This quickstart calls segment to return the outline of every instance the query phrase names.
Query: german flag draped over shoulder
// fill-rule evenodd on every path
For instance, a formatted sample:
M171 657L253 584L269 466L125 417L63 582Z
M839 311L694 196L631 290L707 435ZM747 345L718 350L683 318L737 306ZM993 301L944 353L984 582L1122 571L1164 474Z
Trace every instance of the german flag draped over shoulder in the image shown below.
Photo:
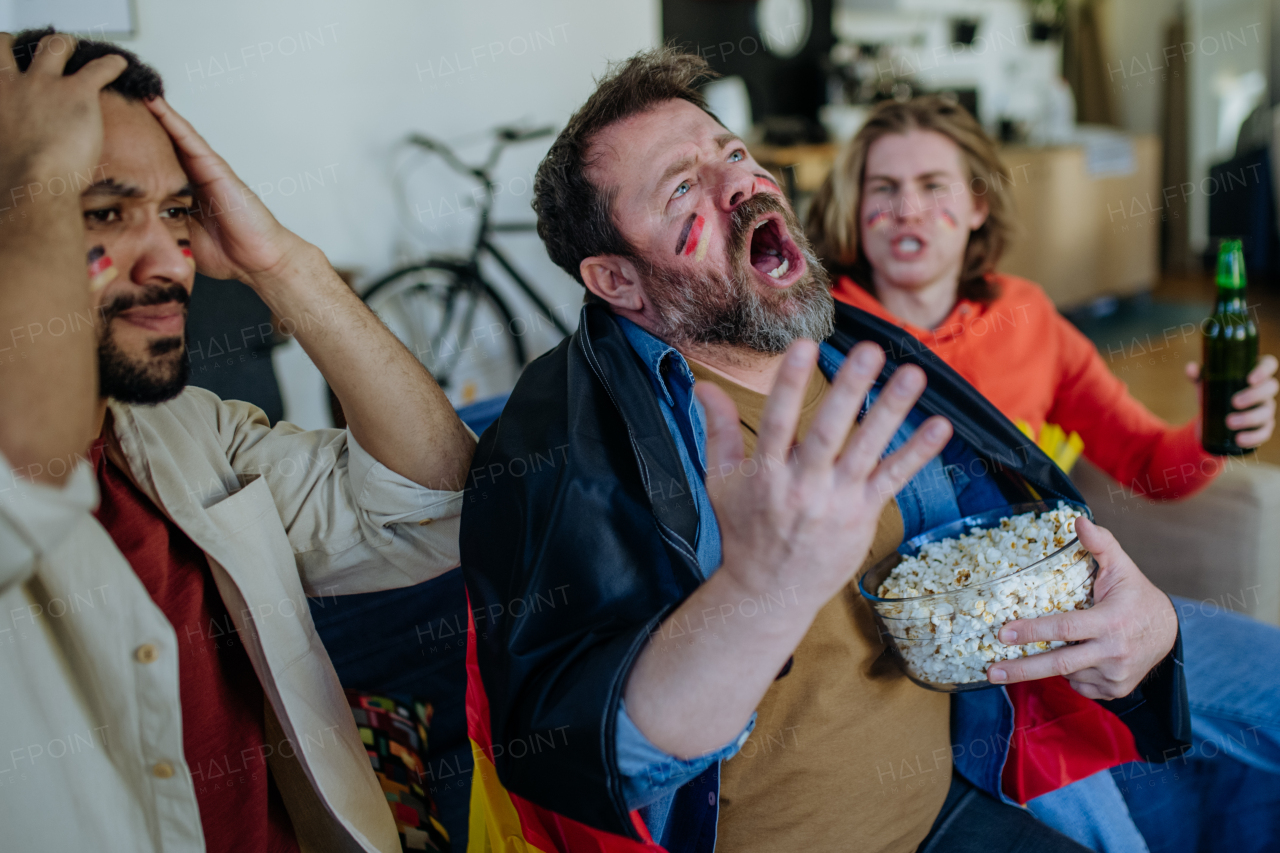
M622 836L598 830L550 811L506 790L499 780L495 765L490 726L489 704L480 675L476 647L476 630L468 594L467 675L466 709L468 735L474 760L467 853L665 853L664 848L653 842L638 812L631 812L631 818L643 841L637 842Z

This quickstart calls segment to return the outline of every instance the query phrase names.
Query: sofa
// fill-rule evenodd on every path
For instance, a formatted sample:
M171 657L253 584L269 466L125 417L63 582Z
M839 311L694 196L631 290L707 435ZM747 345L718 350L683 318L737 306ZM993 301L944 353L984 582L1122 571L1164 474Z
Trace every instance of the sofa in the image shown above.
M1221 607L1280 626L1280 468L1246 456L1226 459L1224 471L1207 488L1189 498L1174 502L1154 502L1123 488L1082 458L1073 469L1072 477L1102 527L1109 529L1151 581L1168 593L1201 601L1205 607Z
M1130 493L1081 458L1071 475L1101 525L1111 531L1149 577L1165 591L1243 613L1280 626L1280 468L1247 457L1231 460L1222 475L1200 493L1180 502L1156 503ZM312 617L345 687L432 701L436 712L427 741L428 788L438 806L455 851L465 850L472 761L466 730L464 705L466 600L460 569L407 589L310 601ZM483 402L459 411L465 422L479 433L497 417L505 400Z

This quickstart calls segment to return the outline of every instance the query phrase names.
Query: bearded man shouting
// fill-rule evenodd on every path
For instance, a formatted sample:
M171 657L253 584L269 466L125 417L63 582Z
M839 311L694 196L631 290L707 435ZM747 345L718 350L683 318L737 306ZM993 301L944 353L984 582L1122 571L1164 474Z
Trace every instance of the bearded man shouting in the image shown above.
M967 515L1032 499L1079 498L1069 480L971 387L896 328L832 301L825 278L776 182L708 111L696 87L708 70L700 58L664 49L635 56L608 75L554 143L534 184L539 233L553 259L586 287L587 298L576 334L526 369L502 415L480 440L464 505L460 548L470 603L468 716L476 763L472 801L472 848L559 850L1084 850L999 797L1012 720L1003 688L981 691L952 711L950 696L917 687L886 659L868 606L852 583L860 567L890 554L904 539ZM1081 535L1103 566L1090 637L1056 660L1081 694L1143 713L1124 717L1144 755L1176 755L1184 740L1185 694L1177 689L1177 624L1171 606L1105 533L1081 521ZM992 680L1023 681L1022 661L992 667Z

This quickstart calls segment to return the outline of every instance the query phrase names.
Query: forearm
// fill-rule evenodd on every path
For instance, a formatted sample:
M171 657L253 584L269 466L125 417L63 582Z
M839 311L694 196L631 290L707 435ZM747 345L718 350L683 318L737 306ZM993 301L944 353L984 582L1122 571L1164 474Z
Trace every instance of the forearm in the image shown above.
M41 482L60 483L70 474L69 457L83 453L88 445L97 397L96 338L92 317L84 250L84 233L77 196L70 193L55 197L48 194L20 205L16 219L0 226L0 370L0 448L17 474ZM38 181L38 176L4 176L5 188Z
M1194 421L1176 429L1169 429L1162 437L1151 459L1146 480L1154 485L1149 497L1159 500L1179 500L1190 496L1210 483L1224 468L1226 460L1207 453L1201 445L1201 431L1198 417Z
M1156 500L1177 500L1190 496L1211 482L1223 468L1223 461L1205 453L1200 445L1198 421L1176 428L1163 424L1157 429L1127 435L1118 428L1092 436L1085 436L1085 456L1116 481L1126 492Z
M438 385L426 370L337 275L319 249L307 245L299 248L280 269L258 276L250 283L278 317L290 320L294 334L340 400L350 431L366 450L389 469L430 489L455 490L463 485L475 444Z
M721 567L662 623L634 664L624 694L629 716L650 742L667 753L686 760L719 748L738 735L810 626L820 604L809 601L798 587L773 589L766 592L748 589Z

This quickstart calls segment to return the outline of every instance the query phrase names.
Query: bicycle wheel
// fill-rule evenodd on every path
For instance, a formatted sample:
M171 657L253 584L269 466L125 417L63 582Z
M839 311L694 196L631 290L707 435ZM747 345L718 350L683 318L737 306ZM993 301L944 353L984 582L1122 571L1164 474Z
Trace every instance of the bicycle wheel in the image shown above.
M523 343L513 331L512 314L500 297L482 281L445 263L415 264L392 272L369 287L362 296L366 303L431 373L455 407L510 391L526 359Z

